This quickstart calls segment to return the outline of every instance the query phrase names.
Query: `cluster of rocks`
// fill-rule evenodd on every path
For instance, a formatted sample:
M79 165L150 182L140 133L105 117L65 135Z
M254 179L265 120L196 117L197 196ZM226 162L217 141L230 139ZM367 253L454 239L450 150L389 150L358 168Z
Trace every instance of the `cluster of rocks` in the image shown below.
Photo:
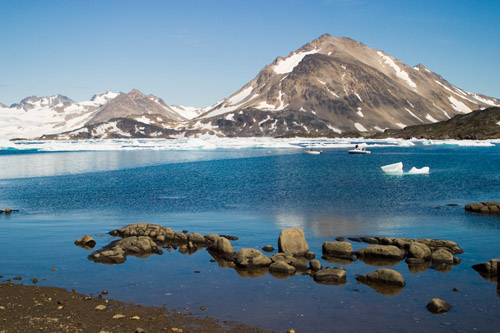
M357 242L364 242L372 245L354 251L351 243L344 241L344 238L340 237L334 242L324 242L322 248L323 254L323 258L328 261L335 261L342 260L353 261L359 259L370 265L377 266L391 266L406 258L407 263L411 272L416 273L432 268L444 272L449 271L455 265L460 263L461 259L453 255L463 253L463 251L455 242L446 240L375 237L352 237L348 239Z
M6 208L4 210L0 209L0 214L6 213L4 214L8 215L11 214L13 212L18 212L20 211L16 209Z
M125 263L127 255L142 257L163 253L163 249L177 249L182 253L193 252L200 248L205 248L220 266L233 268L243 277L257 277L269 273L278 278L286 278L299 273L310 275L316 283L339 285L345 284L347 280L346 270L342 267L323 267L320 261L315 259L315 253L309 251L309 247L302 230L295 228L281 230L278 240L278 251L270 257L255 248L243 248L236 251L230 241L238 237L226 235L210 234L204 236L198 233L176 232L172 228L146 223L136 223L114 230L108 234L121 238L90 254L88 258L96 262L111 264ZM455 242L446 240L373 237L348 238L352 241L371 244L354 252L351 243L340 237L335 241L322 243L322 259L331 262L350 262L359 259L373 266L391 266L406 258L409 267L421 265L437 269L443 265L451 266L459 263L460 259L453 256L464 252ZM356 276L356 280L371 287L378 292L387 295L397 295L407 283L399 272L386 268L382 268L368 274ZM76 240L75 244L88 249L93 248L96 242L89 234ZM274 248L270 244L261 248L265 252L273 252Z
M465 211L476 213L500 215L500 202L494 201L490 201L492 202L486 202L472 203L466 204L465 209Z

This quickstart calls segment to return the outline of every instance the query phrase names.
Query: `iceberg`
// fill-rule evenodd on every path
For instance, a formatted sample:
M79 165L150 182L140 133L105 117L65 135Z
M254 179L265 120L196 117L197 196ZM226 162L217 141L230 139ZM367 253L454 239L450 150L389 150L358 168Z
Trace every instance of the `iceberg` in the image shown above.
M402 162L398 162L398 163L391 164L383 166L380 168L386 173L403 174L403 164Z
M420 168L412 167L408 173L409 174L428 174L430 169L429 167L424 167Z

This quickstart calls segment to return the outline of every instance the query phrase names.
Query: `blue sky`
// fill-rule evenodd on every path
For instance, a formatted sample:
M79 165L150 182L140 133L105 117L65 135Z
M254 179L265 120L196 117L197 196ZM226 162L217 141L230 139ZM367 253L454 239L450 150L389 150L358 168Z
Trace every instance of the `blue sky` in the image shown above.
M48 96L59 93L78 101L89 100L93 94L109 90L127 92L133 88L161 97L167 103L206 107L230 95L256 76L261 69L279 56L285 56L324 33L339 37L350 37L389 54L412 66L421 63L462 89L500 98L500 1L424 0L373 1L363 0L182 0L177 1L159 0L0 0L0 102L9 105L31 95Z

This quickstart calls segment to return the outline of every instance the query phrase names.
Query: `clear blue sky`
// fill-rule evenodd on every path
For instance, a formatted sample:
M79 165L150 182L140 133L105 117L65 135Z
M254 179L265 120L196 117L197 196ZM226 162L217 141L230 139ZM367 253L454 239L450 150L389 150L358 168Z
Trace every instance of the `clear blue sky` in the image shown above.
M279 56L284 56L326 32L337 37L349 37L386 52L411 66L421 63L462 89L500 98L500 1L426 0L405 1L331 0L171 0L0 0L0 102L9 105L31 95L47 96L59 93L78 101L89 100L93 94L108 90L127 92L134 88L163 98L167 104L207 106L231 94L255 77L260 70Z

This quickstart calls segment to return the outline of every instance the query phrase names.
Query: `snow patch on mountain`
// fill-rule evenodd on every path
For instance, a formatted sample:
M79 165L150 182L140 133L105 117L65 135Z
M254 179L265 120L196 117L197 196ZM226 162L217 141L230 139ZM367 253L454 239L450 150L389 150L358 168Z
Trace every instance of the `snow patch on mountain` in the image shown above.
M313 49L315 50L308 51L304 51L296 53L293 54L284 59L279 59L275 65L274 65L273 69L276 74L286 74L292 72L295 67L301 62L306 55L313 54L317 53L319 50L317 49Z
M358 123L354 123L355 128L359 131L362 132L367 132L367 130L362 124Z
M384 61L384 63L392 67L395 71L397 76L403 80L412 88L416 89L417 85L411 80L407 72L406 72L399 67L391 58L380 51L377 51L377 53Z
M404 108L409 114L418 120L423 123L422 119L420 118L407 108Z
M466 105L462 102L456 99L452 96L449 96L448 98L451 103L451 106L458 112L465 113L469 113L473 111Z
M438 121L429 114L427 114L426 117L426 119L432 122L433 123L437 123Z

